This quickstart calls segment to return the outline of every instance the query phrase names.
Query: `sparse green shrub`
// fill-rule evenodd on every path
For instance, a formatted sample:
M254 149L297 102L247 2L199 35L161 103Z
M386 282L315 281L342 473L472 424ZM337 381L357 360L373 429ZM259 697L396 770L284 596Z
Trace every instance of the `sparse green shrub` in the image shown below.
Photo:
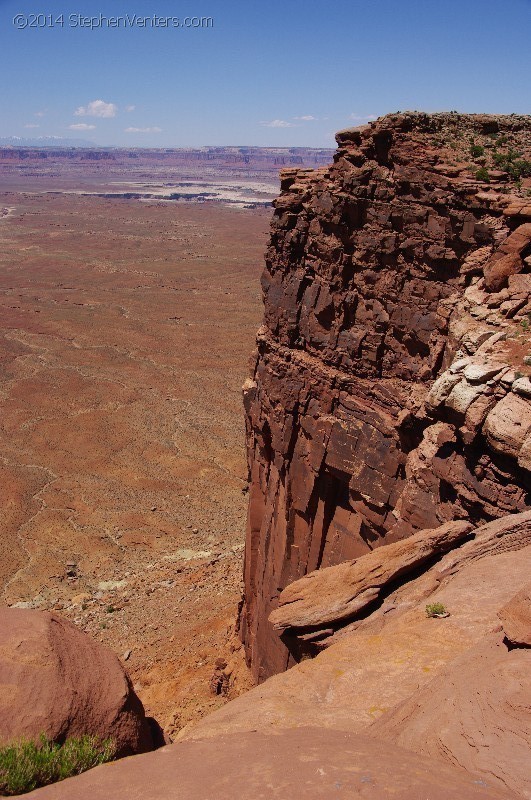
M493 159L496 165L501 169L507 172L513 180L518 181L522 178L531 176L531 162L522 158L522 154L514 150L510 149L507 153L494 152Z
M477 180L484 182L489 182L490 180L488 170L484 167L480 167L476 172L475 176Z
M427 617L431 618L440 616L445 615L448 613L445 606L441 603L434 603L426 605L426 613Z
M68 739L61 746L50 741L41 733L39 744L25 740L22 740L0 747L0 795L9 796L27 793L35 789L81 773L98 765L112 760L115 755L115 744L110 740L101 740L89 735Z
M472 157L477 158L484 155L484 147L480 145L473 144L470 148L470 152L472 156Z

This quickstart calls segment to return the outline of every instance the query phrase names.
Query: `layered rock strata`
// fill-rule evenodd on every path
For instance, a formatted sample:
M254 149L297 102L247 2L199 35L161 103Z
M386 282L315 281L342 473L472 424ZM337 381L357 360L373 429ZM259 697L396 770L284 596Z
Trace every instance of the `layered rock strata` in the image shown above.
M340 132L333 166L317 170L284 170L274 215L263 280L265 315L258 337L252 377L244 386L250 490L241 632L255 679L261 680L293 664L299 655L273 631L269 616L276 608L280 591L309 572L355 559L379 547L455 520L467 520L475 526L531 507L531 343L528 336L531 283L531 206L524 183L514 183L508 161L517 153L523 164L531 155L531 118L409 113L387 116L366 127ZM470 162L474 146L484 152L483 167ZM507 170L493 168L503 162Z

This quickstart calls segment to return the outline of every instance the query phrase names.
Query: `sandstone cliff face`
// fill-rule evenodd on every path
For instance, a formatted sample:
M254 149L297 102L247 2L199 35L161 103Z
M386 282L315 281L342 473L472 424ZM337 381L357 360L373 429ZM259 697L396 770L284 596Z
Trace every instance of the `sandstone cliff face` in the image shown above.
M358 557L378 547L460 518L477 525L531 507L531 391L527 327L530 308L531 203L524 184L514 185L506 171L490 168L504 161L494 156L512 147L528 159L531 152L531 119L526 117L402 114L385 117L367 127L337 134L338 148L332 167L316 170L285 170L275 210L263 281L265 310L252 377L244 386L250 490L241 632L255 678L259 681L290 666L298 656L287 637L279 638L268 619L284 587L312 571ZM484 148L483 171L471 166L470 144Z

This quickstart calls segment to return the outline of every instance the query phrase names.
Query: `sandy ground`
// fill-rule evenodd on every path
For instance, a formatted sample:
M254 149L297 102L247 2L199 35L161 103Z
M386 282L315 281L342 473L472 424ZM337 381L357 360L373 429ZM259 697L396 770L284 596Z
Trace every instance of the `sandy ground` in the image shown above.
M269 209L239 210L217 205L163 204L89 197L33 194L0 194L0 207L11 211L0 220L0 582L1 602L58 610L122 656L147 710L171 735L225 700L210 693L208 683L217 656L235 661L235 693L247 685L241 651L231 652L234 619L241 590L241 568L246 508L246 472L240 386L248 373L248 362L262 311L259 282L270 214Z

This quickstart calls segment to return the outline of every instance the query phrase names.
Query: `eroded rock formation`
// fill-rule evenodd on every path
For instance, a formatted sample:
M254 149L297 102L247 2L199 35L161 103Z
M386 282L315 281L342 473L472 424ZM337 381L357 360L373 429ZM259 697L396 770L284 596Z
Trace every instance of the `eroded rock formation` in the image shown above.
M308 727L268 734L260 732L222 736L213 740L183 742L147 755L92 770L78 777L36 791L25 796L29 800L126 800L138 796L146 800L247 800L254 797L264 800L283 798L328 799L342 794L350 800L359 800L371 795L379 800L444 800L457 797L461 800L514 800L514 795L476 780L465 771L443 764L433 765L432 761L392 745L383 745L373 739L340 731L331 732Z
M314 658L305 659L287 671L274 676L204 720L183 736L190 738L219 737L230 732L277 731L312 725L328 731L349 731L374 737L383 749L389 741L431 758L434 772L442 762L467 769L476 784L508 790L527 800L531 795L528 755L531 744L531 687L529 681L531 651L526 644L531 616L528 598L529 567L531 556L531 511L500 518L477 528L431 566L425 564L420 574L409 573L385 595L379 607L365 608L363 614L342 627L320 630L322 638L313 638ZM388 545L355 561L358 571L385 556L385 550L396 550L396 545ZM332 594L315 591L310 608L332 609ZM312 580L304 578L291 586L309 603ZM428 604L441 604L447 611L442 618L430 618L425 611ZM305 629L294 629L298 641L308 646ZM422 531L398 544L405 546L423 538ZM336 589L340 599L345 585L339 572ZM342 565L322 570L331 577ZM289 617L290 603L278 608ZM433 532L427 532L426 541L433 539ZM382 575L379 568L371 574Z
M406 114L387 116L364 128L340 132L333 166L317 170L285 170L275 210L263 281L266 315L258 337L253 377L244 385L250 488L245 567L245 597L240 628L255 678L260 681L297 660L268 620L283 589L309 572L360 557L375 548L458 519L476 526L531 507L531 402L529 322L530 304L531 207L523 186L513 183L505 154L514 149L526 160L531 156L531 121L529 117ZM471 163L471 142L485 153L480 165Z
M71 623L55 614L26 609L2 608L0 612L0 744L20 739L38 740L42 732L51 740L61 743L67 738L89 734L102 739L113 738L118 756L145 752L153 748L151 730L142 705L117 657L112 652L93 640Z

